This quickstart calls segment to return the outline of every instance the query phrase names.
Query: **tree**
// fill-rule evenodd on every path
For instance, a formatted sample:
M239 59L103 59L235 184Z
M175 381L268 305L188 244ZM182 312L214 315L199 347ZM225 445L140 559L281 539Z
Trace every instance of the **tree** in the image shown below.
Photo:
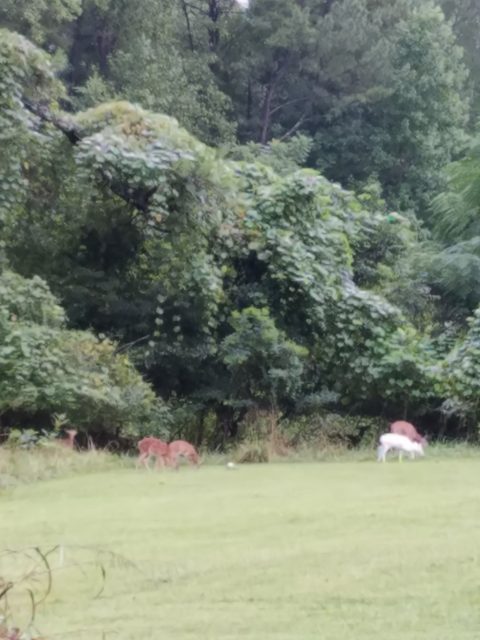
M315 0L299 3L263 0L253 4L248 14L229 35L219 55L222 63L222 85L234 103L241 140L254 140L264 144L272 138L285 139L298 131L316 139L309 161L325 171L327 176L346 185L366 181L373 175L377 176L390 203L405 207L416 206L421 211L438 185L440 169L461 146L468 113L468 96L465 89L466 73L451 29L440 10L430 3L419 5L411 1L370 3L365 0L338 0L328 6Z
M43 275L62 300L76 330L92 329L120 342L119 352L127 352L165 400L185 400L201 414L216 414L213 441L224 442L224 434L234 437L241 413L235 407L263 406L273 400L282 411L291 411L295 400L333 388L339 403L366 412L422 412L434 406L432 368L438 356L429 337L414 329L400 309L382 295L394 281L393 265L416 240L405 217L388 213L374 185L358 196L310 169L296 170L292 158L301 158L309 143L301 138L269 147L282 172L278 174L268 162L250 162L246 149L236 151L247 160L226 159L224 151L206 146L171 119L123 101L111 101L72 115L59 111L54 98L62 92L54 81L47 57L16 35L4 44L4 77L20 118L14 121L28 156L28 167L17 166L21 197L5 204L3 235L7 257L24 276ZM56 336L37 331L29 340L38 342L41 353L56 349ZM17 56L29 72L14 72Z
M232 396L237 401L242 400L248 404L252 400L257 401L262 408L276 408L281 400L292 400L300 388L303 369L302 361L308 353L306 349L288 340L285 334L277 329L269 314L268 309L259 309L249 307L239 312L235 310L230 320L233 331L223 341L220 347L220 356L231 376Z
M388 79L374 100L355 99L331 116L326 127L320 124L316 132L318 165L324 168L328 176L346 183L350 180L363 182L372 174L377 176L390 203L401 208L415 208L423 217L430 198L441 185L441 168L461 150L465 140L464 131L468 116L468 96L465 89L466 72L461 61L462 53L440 10L432 5L427 4L410 10L407 16L391 27L390 43L386 52Z
M478 437L478 422L480 395L479 373L480 359L480 310L477 309L469 320L467 334L459 340L454 348L444 361L441 368L442 380L441 390L446 397L444 408L446 412L459 414L467 420L468 434L474 438Z
M52 413L65 413L73 424L105 438L105 434L135 436L143 429L152 429L160 414L161 406L150 387L144 382L125 356L117 355L113 344L107 340L99 340L88 332L70 331L65 328L65 317L63 311L42 280L36 277L28 281L9 271L0 274L0 412L3 424L10 426L19 426L35 419L39 425L48 425Z
M458 42L462 47L464 51L464 59L470 73L472 83L474 110L474 115L478 115L478 111L480 106L479 102L480 82L480 58L479 54L480 44L480 8L478 4L475 0L442 0L440 3L446 15L452 22L454 32L457 37Z
M235 132L235 124L229 120L230 105L228 99L219 89L211 70L214 54L201 48L187 46L180 32L183 16L179 3L173 0L162 0L159 7L158 0L142 0L138 4L127 3L120 6L112 4L99 16L99 10L95 7L84 13L81 19L83 37L82 42L73 42L71 56L84 55L83 40L95 38L102 24L107 26L111 37L104 36L108 43L106 52L92 52L90 56L90 75L77 75L76 82L87 82L82 90L81 106L95 105L95 99L99 93L103 99L108 96L137 102L146 108L174 116L187 128L206 142L215 144L232 140Z
M27 34L38 33L37 41L64 52L69 62L64 72L71 106L80 110L109 100L124 99L172 116L202 140L210 144L232 144L237 134L240 143L286 141L298 132L314 140L307 162L346 186L357 187L377 177L390 204L423 212L440 183L439 170L462 147L464 127L469 115L469 101L461 49L456 44L452 29L436 5L408 0L370 2L366 0L306 0L298 3L287 0L257 0L245 11L233 0L141 0L136 3L95 0L58 0L47 6L43 0L8 5L3 14L4 23Z
M65 44L65 39L62 35L62 31L68 23L72 22L81 13L82 5L82 0L4 0L0 9L0 25L23 34L36 43L44 44L50 47Z
M445 315L461 323L474 312L480 302L480 290L478 286L478 279L480 272L480 230L478 221L480 208L480 149L478 137L473 137L464 157L446 167L445 174L446 189L433 199L430 221L436 245L435 249L426 256L425 265L434 291L441 295Z

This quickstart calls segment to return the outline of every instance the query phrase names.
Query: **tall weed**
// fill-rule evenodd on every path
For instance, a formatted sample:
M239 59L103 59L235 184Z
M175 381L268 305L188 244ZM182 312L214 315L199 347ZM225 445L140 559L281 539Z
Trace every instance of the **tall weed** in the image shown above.
M80 452L66 448L55 444L43 447L36 447L32 449L0 447L0 488L21 483L28 483L57 477L75 473L82 473L107 470L126 464L123 459L103 450L93 449Z

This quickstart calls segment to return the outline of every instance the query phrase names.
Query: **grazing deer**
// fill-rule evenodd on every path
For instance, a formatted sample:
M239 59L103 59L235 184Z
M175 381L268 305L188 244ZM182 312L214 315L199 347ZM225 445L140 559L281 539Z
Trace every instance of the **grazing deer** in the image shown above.
M58 439L58 442L65 447L70 449L74 449L75 445L75 438L78 432L74 429L69 429L64 432L68 435L66 437Z
M399 460L401 463L403 452L408 453L412 459L415 458L415 455L424 456L423 447L421 443L412 441L411 439L404 435L392 433L385 433L380 438L380 443L377 451L378 455L377 461L386 462L386 455L390 449L399 451Z
M411 440L411 441L419 443L423 446L427 446L427 440L417 432L416 428L412 424L405 421L395 421L390 426L390 431L391 433L405 436Z
M179 464L179 458L183 457L187 459L189 463L199 467L199 457L195 448L188 442L181 440L171 442L168 446L169 454L169 461L173 464L174 468L178 470Z
M166 442L154 437L145 437L137 443L137 446L140 454L137 462L137 466L141 463L147 468L149 468L149 458L152 456L156 458L156 467L163 466L169 462L169 446Z

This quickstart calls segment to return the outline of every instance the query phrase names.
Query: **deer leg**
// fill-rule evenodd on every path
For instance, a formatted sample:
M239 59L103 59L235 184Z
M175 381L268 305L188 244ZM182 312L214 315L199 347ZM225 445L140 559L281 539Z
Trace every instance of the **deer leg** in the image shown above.
M162 471L164 467L164 463L163 456L159 454L157 454L156 457L155 467L157 470L161 467L162 467Z
M195 454L192 454L188 456L189 465L190 464L198 468L198 460Z
M148 468L148 453L141 453L136 462L136 467L140 466L140 464L144 464L142 465Z

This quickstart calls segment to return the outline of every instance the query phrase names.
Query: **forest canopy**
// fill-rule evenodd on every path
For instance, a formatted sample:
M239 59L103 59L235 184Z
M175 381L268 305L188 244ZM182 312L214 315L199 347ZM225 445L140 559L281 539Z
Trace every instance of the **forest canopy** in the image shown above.
M329 410L341 415L422 420L433 435L477 435L479 388L477 384L480 251L478 224L480 160L475 129L480 61L474 32L464 26L480 19L475 3L348 0L252 0L247 7L231 0L147 0L129 1L77 0L7 2L0 9L0 371L0 421L7 427L48 421L53 412L64 411L75 425L103 438L170 432L187 435L212 447L240 438L247 416L267 411L289 422Z

